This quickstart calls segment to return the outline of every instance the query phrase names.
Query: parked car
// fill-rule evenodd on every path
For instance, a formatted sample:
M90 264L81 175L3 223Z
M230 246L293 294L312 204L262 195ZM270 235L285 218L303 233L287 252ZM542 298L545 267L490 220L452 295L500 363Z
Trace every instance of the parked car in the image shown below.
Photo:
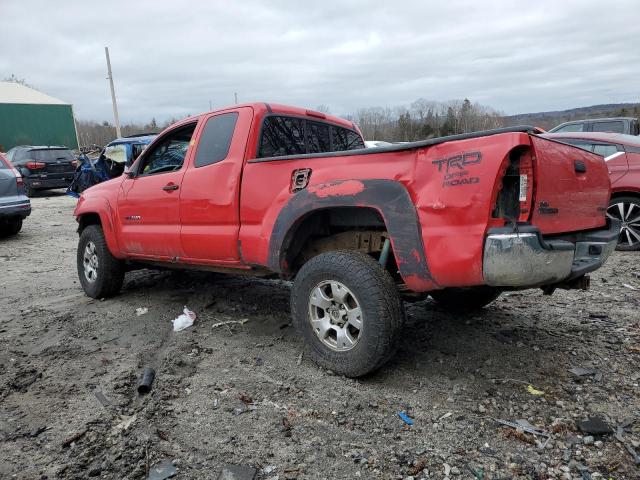
M92 186L119 176L125 171L156 136L156 134L141 134L132 136L119 138L109 143L101 152L98 158L91 158L83 152L78 158L76 171L67 191L68 195L78 198L83 191Z
M153 140L158 135L154 133L143 133L119 138L112 141L102 151L99 159L105 160L110 166L111 171L109 173L110 177L114 178L122 174L126 167L130 167L133 162L140 154Z
M549 130L549 133L589 132L606 132L633 135L640 135L640 124L637 118L629 117L615 117L611 118L588 119L568 122L563 123Z
M123 176L95 186L82 193L74 213L78 223L77 271L86 295L96 298L116 295L122 286L124 270L149 265L278 276L293 280L291 299L293 322L306 341L310 357L322 366L348 376L361 376L378 368L391 357L400 337L405 335L402 295L430 296L448 308L479 308L496 299L504 289L543 288L549 294L556 288L588 288L588 273L599 268L615 248L620 223L605 217L611 187L604 159L599 155L534 134L534 127L512 127L365 150L361 133L350 121L295 107L258 103L236 106L185 119L163 131Z
M620 220L622 225L617 250L640 250L640 137L629 135L597 132L591 133L577 133L558 133L542 135L546 137L568 143L603 156L608 168L612 187L612 194L607 215L612 218Z
M19 172L15 169L4 155L0 152L0 236L12 236L18 234L21 230L23 221L31 212L31 207L29 198L25 194L23 180Z
M64 146L17 146L7 152L7 158L22 175L24 183L24 190L29 197L39 190L62 188L67 188L73 178L77 162L72 152Z

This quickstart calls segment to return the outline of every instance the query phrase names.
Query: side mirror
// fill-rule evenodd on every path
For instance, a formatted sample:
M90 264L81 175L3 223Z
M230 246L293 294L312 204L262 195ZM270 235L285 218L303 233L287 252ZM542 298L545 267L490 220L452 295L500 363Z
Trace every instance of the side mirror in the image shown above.
M135 172L128 166L126 166L123 172L124 175L128 178L134 178L135 174Z

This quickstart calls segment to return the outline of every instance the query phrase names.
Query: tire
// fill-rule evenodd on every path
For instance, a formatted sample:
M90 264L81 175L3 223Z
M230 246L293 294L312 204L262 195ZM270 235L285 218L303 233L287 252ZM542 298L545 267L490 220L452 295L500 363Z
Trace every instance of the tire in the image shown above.
M14 218L6 221L5 225L3 229L7 237L8 236L15 236L21 231L23 222L22 218Z
M625 196L611 199L607 212L607 216L622 221L622 226L616 250L623 251L636 251L640 250L640 198L632 196Z
M23 185L24 187L25 195L28 197L33 197L33 196L36 191L28 182L24 181Z
M351 251L335 251L318 255L303 265L295 278L291 293L291 307L294 326L303 337L309 357L320 366L348 377L359 377L377 370L394 355L405 318L403 305L392 277L371 257L363 253ZM331 323L341 316L337 321L344 322L343 326ZM354 343L340 343L348 338ZM360 329L355 327L359 320ZM318 304L328 307L323 309Z
M488 286L476 286L478 287L456 288L448 288L431 292L429 294L438 304L447 310L457 312L469 312L478 310L488 305L499 297L502 292L500 289Z
M106 298L118 294L123 284L125 270L123 262L113 257L108 249L101 226L97 225L89 225L82 232L79 239L77 254L77 267L79 279L85 293L92 298ZM85 271L85 260L89 266Z

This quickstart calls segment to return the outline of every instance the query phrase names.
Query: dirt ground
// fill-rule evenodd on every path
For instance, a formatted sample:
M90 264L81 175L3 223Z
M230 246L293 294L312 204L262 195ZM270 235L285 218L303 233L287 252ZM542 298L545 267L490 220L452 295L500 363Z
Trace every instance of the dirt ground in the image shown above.
M77 237L72 211L75 201L54 191L33 199L33 213L17 238L0 240L0 478L41 479L74 478L143 479L160 463L177 470L176 479L217 479L227 464L249 467L223 478L253 478L259 479L380 478L384 479L427 478L495 479L519 478L640 479L640 465L635 465L632 451L640 451L640 255L616 253L605 267L593 275L591 291L559 291L549 297L536 290L506 294L479 314L464 317L448 314L429 301L406 305L408 316L405 338L395 359L373 376L355 381L321 370L300 354L304 349L289 320L289 283L215 274L148 270L128 273L121 296L104 301L91 300L80 291L75 264ZM619 435L582 433L577 422L598 416ZM186 305L198 314L193 328L173 333L171 322ZM149 365L158 372L151 393L142 397L135 391L143 369ZM551 436L533 435L497 423L494 419L525 420ZM414 421L407 427L397 412L406 412ZM574 367L590 368L579 376L568 370ZM139 307L149 308L147 314L135 315ZM216 326L230 320L247 322Z

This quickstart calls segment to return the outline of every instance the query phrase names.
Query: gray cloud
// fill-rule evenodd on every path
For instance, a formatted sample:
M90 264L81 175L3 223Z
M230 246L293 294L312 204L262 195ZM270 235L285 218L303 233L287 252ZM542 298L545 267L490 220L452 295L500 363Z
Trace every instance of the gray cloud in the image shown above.
M312 107L326 103L334 114L350 113L362 107L403 105L421 97L436 100L467 97L508 113L560 109L592 104L637 101L640 72L640 51L636 45L640 23L640 9L636 0L610 2L584 1L522 3L497 1L405 2L332 1L314 2L275 1L211 2L106 1L1 1L0 6L0 77L16 74L44 92L73 103L78 118L102 120L112 118L103 48L109 45L121 117L125 121L163 120L208 110L210 100L216 108L232 103L234 91L242 102L260 100Z

